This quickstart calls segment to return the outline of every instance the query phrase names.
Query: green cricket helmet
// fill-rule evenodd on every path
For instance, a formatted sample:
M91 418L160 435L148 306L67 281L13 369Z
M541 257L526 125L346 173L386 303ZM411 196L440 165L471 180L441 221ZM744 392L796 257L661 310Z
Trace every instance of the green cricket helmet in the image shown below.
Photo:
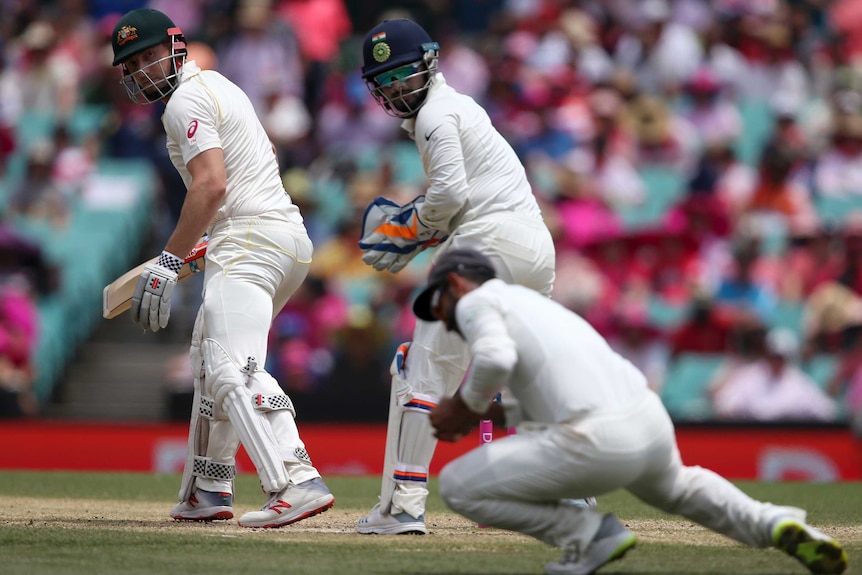
M143 8L129 11L116 23L112 36L113 66L121 66L123 74L121 82L126 89L132 102L142 104L148 104L167 97L179 85L178 71L185 62L186 44L182 31L166 14L154 9ZM129 71L124 62L132 56L163 43L168 44L170 49L169 55L134 71Z

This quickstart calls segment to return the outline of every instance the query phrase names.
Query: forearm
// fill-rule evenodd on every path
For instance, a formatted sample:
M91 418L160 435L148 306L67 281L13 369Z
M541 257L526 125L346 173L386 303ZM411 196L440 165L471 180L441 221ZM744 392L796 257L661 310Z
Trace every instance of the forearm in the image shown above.
M174 255L184 258L198 242L200 238L206 231L222 203L224 192L212 187L206 188L202 182L196 190L196 183L191 186L186 196L177 224L164 249Z
M184 258L195 245L208 228L219 209L223 204L227 186L227 179L222 150L218 148L213 148L198 155L188 162L187 167L192 177L192 182L188 189L177 225L164 250L178 257Z

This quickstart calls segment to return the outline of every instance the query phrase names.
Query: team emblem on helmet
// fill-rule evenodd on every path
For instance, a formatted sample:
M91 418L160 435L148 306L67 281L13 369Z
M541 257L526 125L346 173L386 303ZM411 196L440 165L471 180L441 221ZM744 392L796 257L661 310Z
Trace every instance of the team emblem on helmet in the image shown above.
M122 46L129 41L133 40L137 38L137 28L133 26L122 26L120 30L118 30L117 35L117 42L118 46Z
M381 63L386 61L390 58L391 54L391 49L389 45L385 42L379 42L374 45L372 50L375 61Z

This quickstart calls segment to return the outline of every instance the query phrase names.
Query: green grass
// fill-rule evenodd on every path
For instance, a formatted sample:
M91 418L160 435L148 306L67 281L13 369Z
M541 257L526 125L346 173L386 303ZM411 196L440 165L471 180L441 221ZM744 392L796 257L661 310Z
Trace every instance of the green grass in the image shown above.
M379 486L377 477L326 477L337 501L332 511L302 523L277 530L246 530L237 527L235 521L206 524L173 522L167 516L180 480L177 475L0 472L0 574L82 574L229 573L309 575L334 574L541 574L545 562L558 559L559 552L531 539L491 529L479 529L450 515L436 494L436 486L432 481L428 510L429 535L424 537L359 536L352 532L352 523L370 508ZM623 520L649 526L636 549L620 561L606 566L599 573L624 573L772 575L808 572L802 566L775 550L754 550L704 532L701 528L643 505L623 491L599 498L600 510L617 513ZM755 498L805 507L813 525L842 534L852 564L847 573L861 572L853 568L856 557L862 556L862 487L857 483L825 484L793 483L764 484L751 482L738 485ZM236 506L241 512L264 502L254 475L237 477ZM119 513L118 504L132 504Z

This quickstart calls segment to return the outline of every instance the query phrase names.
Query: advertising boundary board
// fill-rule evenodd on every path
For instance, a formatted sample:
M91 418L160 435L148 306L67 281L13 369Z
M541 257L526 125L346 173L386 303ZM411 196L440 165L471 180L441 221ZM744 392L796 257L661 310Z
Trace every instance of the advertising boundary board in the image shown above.
M722 426L704 425L677 426L677 437L683 461L688 465L699 465L713 470L730 479L747 480L862 481L862 441L847 428L838 426ZM24 422L0 422L0 469L35 470L164 472L180 472L185 458L187 426L180 424L156 424L88 423L32 420ZM347 424L310 422L301 425L301 433L314 463L324 475L372 475L381 473L386 427L381 424ZM439 443L430 471L436 475L447 462L480 445L477 430L475 438L469 437L456 444ZM237 458L238 471L253 474L254 468L241 448ZM507 436L504 430L494 434L501 441Z

